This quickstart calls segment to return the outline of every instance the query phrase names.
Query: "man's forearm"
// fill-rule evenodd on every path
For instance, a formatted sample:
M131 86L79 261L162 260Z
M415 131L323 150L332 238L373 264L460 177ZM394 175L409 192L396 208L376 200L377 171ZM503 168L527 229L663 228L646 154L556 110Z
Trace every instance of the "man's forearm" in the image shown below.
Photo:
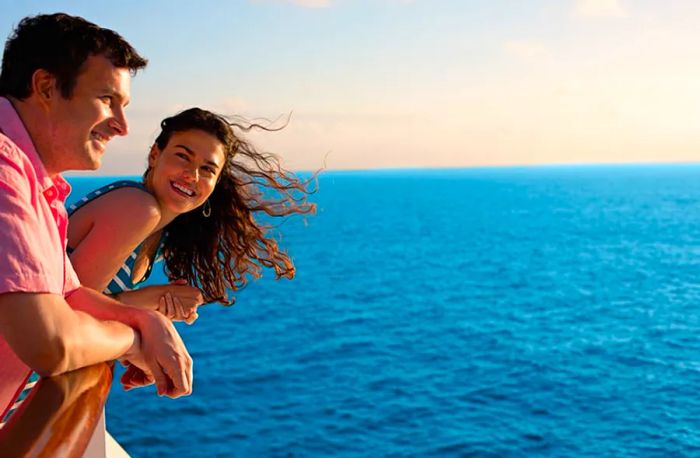
M64 352L63 365L53 372L54 374L61 373L105 361L109 361L119 358L130 350L135 343L137 332L131 327L118 321L102 321L82 311L75 310L76 326L75 331L66 337L66 343Z
M133 306L122 303L108 296L86 287L81 287L68 296L66 300L74 310L80 310L100 320L112 320L121 322L134 328L138 328L140 315L144 313L144 308Z
M52 294L16 293L0 294L0 332L13 350L28 366L42 375L53 375L100 362L118 358L130 349L137 341L138 336L132 327L116 321L102 321L80 311L73 310L61 296Z

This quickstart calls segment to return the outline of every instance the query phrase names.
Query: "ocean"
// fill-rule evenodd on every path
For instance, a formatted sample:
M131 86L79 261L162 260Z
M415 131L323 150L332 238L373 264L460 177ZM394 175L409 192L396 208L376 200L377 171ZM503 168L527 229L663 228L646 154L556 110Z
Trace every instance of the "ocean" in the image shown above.
M297 267L296 279L275 281L271 272L236 294L236 306L206 305L194 326L177 325L195 361L194 394L177 400L158 397L152 387L124 393L115 381L107 406L107 428L133 457L327 457L518 457L522 456L627 457L699 456L700 444L700 165L647 165L326 172L320 176L316 216L291 218L276 229ZM69 202L115 178L70 178L75 187ZM164 282L159 271L150 282Z

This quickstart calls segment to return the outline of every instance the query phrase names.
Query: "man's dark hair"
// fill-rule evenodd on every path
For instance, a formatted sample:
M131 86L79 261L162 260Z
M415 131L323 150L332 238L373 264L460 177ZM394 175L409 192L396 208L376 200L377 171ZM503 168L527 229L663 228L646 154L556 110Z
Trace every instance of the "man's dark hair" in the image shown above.
M92 55L104 55L115 67L128 69L133 75L148 64L127 41L114 31L100 27L80 17L59 13L45 15L38 15L22 19L8 39L5 45L0 74L0 95L24 99L31 95L31 79L36 70L43 69L54 75L63 98L70 98L84 63Z

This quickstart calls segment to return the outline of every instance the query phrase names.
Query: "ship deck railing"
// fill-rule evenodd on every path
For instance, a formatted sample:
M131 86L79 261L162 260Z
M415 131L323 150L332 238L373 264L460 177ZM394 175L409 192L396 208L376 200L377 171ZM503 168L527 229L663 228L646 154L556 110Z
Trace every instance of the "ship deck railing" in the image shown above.
M101 363L61 375L39 378L23 399L17 401L11 414L0 429L0 449L3 457L50 457L123 458L129 456L124 450L106 431L104 408L112 382L113 365L109 363Z

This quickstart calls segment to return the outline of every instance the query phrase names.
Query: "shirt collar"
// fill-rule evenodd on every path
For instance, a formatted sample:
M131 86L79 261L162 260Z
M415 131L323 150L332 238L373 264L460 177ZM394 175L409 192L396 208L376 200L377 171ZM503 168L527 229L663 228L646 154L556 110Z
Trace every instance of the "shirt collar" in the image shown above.
M27 156L35 171L40 188L47 196L53 198L57 197L64 201L70 192L71 188L67 181L60 174L56 174L53 178L49 176L20 117L9 100L4 97L0 97L0 129ZM55 188L55 192L51 190Z

